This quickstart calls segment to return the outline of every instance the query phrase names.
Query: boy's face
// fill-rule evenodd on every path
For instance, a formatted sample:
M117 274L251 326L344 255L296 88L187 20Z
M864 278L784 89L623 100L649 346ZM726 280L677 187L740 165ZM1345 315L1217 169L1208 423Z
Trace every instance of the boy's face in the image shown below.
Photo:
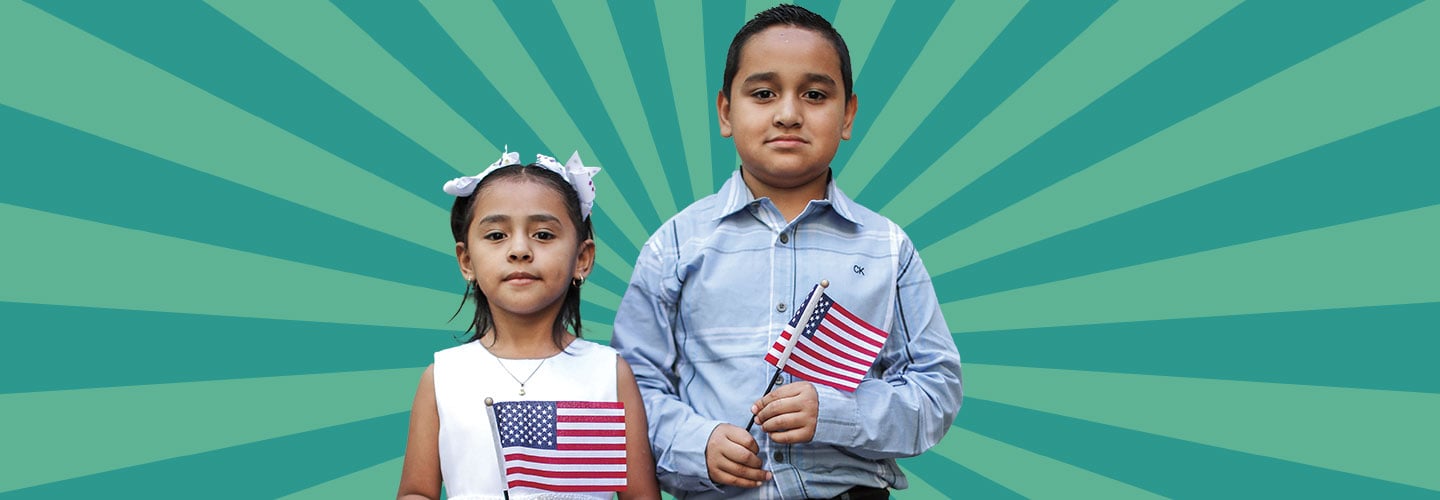
M778 24L753 35L742 49L730 99L721 93L716 102L722 136L732 137L746 173L765 185L777 189L797 188L813 182L826 172L841 140L849 140L857 103L853 97L846 102L837 52L825 38L811 30Z

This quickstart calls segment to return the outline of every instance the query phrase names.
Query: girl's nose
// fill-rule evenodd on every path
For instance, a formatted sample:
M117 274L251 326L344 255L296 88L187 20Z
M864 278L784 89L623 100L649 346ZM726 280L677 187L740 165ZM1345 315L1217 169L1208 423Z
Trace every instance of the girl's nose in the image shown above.
M509 260L512 262L527 262L532 259L532 255L527 246L519 245L515 245L511 247L509 254Z

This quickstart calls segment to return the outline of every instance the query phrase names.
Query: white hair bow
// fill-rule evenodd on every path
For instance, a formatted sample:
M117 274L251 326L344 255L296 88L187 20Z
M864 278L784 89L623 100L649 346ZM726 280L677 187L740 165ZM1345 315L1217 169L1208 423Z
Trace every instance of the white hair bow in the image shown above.
M588 218L593 208L596 191L593 181L594 175L600 171L600 167L584 166L576 150L563 166L551 156L536 154L536 164L561 176L573 187L578 197L582 218ZM459 177L446 182L443 189L448 194L459 197L471 196L482 179L497 169L508 166L520 165L519 154L515 152L509 152L508 147L501 157L480 173L473 176Z

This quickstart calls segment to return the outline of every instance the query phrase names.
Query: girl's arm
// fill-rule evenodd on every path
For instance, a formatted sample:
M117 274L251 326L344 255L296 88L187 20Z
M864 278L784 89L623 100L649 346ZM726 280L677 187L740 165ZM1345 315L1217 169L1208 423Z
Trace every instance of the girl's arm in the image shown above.
M442 479L438 449L439 421L435 395L432 363L423 373L412 406L407 444L397 499L439 499Z
M659 499L660 495L648 434L648 428L645 411L645 407L631 369L622 357L617 362L617 388L619 400L625 405L627 464L627 490L618 494L621 500L637 499Z

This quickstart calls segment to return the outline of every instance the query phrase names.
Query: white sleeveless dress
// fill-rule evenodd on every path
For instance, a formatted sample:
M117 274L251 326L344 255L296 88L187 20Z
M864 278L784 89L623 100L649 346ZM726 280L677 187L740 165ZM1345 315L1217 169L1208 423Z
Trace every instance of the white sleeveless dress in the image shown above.
M433 373L436 400L440 423L439 450L443 481L448 498L458 500L502 498L503 480L497 461L497 456L484 400L487 396L496 401L618 401L616 382L617 352L609 347L576 338L564 352L543 360L498 359L478 342L471 342L436 353ZM531 498L569 499L613 498L614 492L564 493L519 487L510 490L511 500ZM534 371L534 375L524 384L525 396L519 395L520 385L501 366L502 361L507 369L522 381Z

